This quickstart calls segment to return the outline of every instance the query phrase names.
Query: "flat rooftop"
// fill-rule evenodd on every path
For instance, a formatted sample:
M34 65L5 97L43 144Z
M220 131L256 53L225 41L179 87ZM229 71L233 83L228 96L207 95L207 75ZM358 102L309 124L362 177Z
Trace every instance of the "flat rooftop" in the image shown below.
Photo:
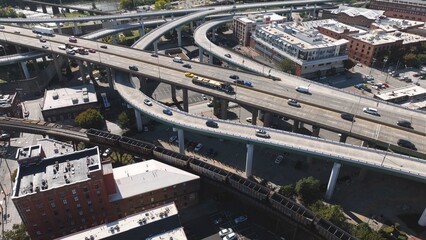
M18 170L18 174L14 189L14 198L32 194L39 192L47 191L53 188L57 188L65 185L90 179L88 175L91 172L101 170L101 166L98 147L94 147L75 152L49 158L42 159L38 165L33 165L28 167L20 166Z
M174 229L160 234L153 237L147 238L145 239L148 240L167 240L171 239L180 240L185 240L187 239L183 229L182 227L180 228Z
M115 201L148 192L168 187L200 178L198 176L190 173L154 160L149 160L142 162L128 165L113 169L113 171L116 187L116 193L109 196L109 201Z
M164 205L140 213L134 214L110 223L100 225L74 234L68 235L58 239L66 240L83 239L91 239L95 240L102 239L172 239L178 240L187 239L180 225L178 215L178 211L174 203ZM166 238L151 238L151 236L169 236Z
M53 139L46 138L42 138L37 140L38 144L41 145L42 148L44 152L46 158L48 158L65 154L69 153L74 152L74 149L72 145L67 143L58 141Z
M426 41L426 38L418 35L402 32L396 31L398 32L387 33L381 29L377 29L365 34L357 34L351 35L352 38L357 39L372 45L378 45L396 42L402 40L402 44L407 44Z
M383 15L384 11L382 10L378 10L362 8L357 8L353 7L345 6L340 5L339 8L331 10L330 12L334 14L344 13L351 17L362 16L368 19L374 20L378 18Z
M240 21L246 23L262 23L266 22L266 20L268 17L270 22L277 21L282 21L287 18L280 15L273 13L267 13L265 14L249 14L248 16L244 17L234 17L236 18Z
M11 107L11 105L13 101L13 98L17 95L15 94L0 94L0 108L6 108Z
M92 84L83 85L58 89L53 90L49 90L45 92L44 102L42 111L67 107L72 106L94 103L98 101L94 87Z
M373 23L374 26L383 30L387 32L392 32L400 30L405 30L409 28L417 27L421 27L425 25L425 22L419 21L415 21L403 19L391 18L386 18L380 19L382 18L378 19L377 19L375 23Z
M18 162L22 160L37 157L41 157L42 149L41 145L39 144L40 145L36 145L19 148L16 153L16 158L18 161Z
M366 33L367 31L345 24L335 20L336 19L321 19L323 20L319 20L304 22L303 23L306 28L312 29L316 29L319 27L321 27L334 32L339 33L344 33L345 28L351 32L355 32L356 31L359 33Z
M375 97L386 101L406 96L410 99L414 98L417 96L422 95L426 97L426 89L419 86L413 85L412 86L406 87L401 88L383 92L381 90L380 94L375 94Z

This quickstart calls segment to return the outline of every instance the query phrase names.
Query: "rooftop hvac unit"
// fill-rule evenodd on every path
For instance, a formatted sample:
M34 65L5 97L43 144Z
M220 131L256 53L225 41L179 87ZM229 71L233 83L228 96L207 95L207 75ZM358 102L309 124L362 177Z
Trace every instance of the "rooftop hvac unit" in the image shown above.
M55 91L54 93L53 91L52 98L55 100L59 98L59 97L58 93Z
M78 103L78 99L76 98L72 98L72 102L73 104L77 104Z
M89 102L89 97L86 95L83 96L83 101L85 102Z

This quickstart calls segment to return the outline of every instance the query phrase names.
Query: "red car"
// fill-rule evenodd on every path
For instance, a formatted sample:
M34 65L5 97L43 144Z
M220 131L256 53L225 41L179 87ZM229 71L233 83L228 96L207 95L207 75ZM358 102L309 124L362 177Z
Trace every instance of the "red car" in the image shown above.
M88 51L91 53L96 53L96 50L94 49L89 49Z
M70 37L69 40L69 42L76 43L77 43L77 39L74 37Z

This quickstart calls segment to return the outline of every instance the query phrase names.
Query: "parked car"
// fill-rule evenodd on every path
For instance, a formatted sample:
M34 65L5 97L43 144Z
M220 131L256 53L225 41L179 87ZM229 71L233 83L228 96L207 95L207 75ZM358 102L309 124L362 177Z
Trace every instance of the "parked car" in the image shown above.
M171 143L175 142L178 138L177 136L173 136L169 138L168 142Z
M48 49L49 47L49 46L45 44L43 45L42 46L43 49Z
M42 38L40 38L39 41L43 43L47 41L46 39Z
M163 109L163 113L170 116L174 114L173 113L170 109L165 108L167 109Z
M365 107L364 109L363 107L363 111L366 113L373 115L379 116L381 114L379 114L377 109L369 107Z
M6 140L9 140L10 138L10 134L6 133L4 133L0 135L0 140L4 140L2 141Z
M237 238L237 237L236 233L232 232L234 233L231 233L223 237L222 240L236 240Z
M96 50L94 49L89 49L88 51L91 53L96 53Z
M77 43L77 39L73 36L72 36L69 38L69 42L76 43Z
M144 99L144 104L148 106L152 106L153 105L151 101L148 99Z
M219 236L222 237L223 237L231 233L233 233L233 230L230 228L226 228L219 231Z
M341 113L341 118L349 121L353 121L354 119L354 115L353 115L349 113Z
M102 156L104 157L108 157L111 153L113 151L109 148L108 148L103 152Z
M300 103L296 100L294 99L288 99L288 105L296 107L301 107Z
M235 224L238 224L243 222L247 220L248 219L247 216L243 215L241 216L240 216L234 219Z
M199 143L195 146L194 151L196 152L200 151L202 149L203 145L202 143Z
M247 117L246 120L247 122L251 123L252 121L252 117Z
M408 140L404 139L399 139L397 143L399 146L414 150L416 150L416 148L414 144Z
M129 70L136 71L138 71L138 67L134 65L130 65L129 68Z
M411 122L407 120L399 120L398 122L397 120L397 125L408 128L409 128L413 127L411 126Z
M279 164L277 165L281 164L282 160L283 162L284 156L282 155L278 155L275 160L275 162L274 160L275 164Z

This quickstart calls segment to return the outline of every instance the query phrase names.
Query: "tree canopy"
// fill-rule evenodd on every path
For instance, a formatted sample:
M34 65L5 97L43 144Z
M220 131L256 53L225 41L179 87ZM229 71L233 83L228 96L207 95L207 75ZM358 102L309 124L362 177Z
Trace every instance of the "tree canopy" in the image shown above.
M105 123L104 122L103 116L97 110L93 109L89 109L79 114L75 119L75 123L79 126L87 129L92 128L99 129L103 129Z
M295 186L295 190L297 194L305 203L309 204L314 202L320 199L320 193L321 195L320 188L320 181L311 176L307 178L304 178L298 181Z
M290 74L295 74L295 72L296 68L295 63L288 59L283 59L279 64L279 69L281 69L281 70Z
M12 240L28 240L30 239L26 232L26 229L24 225L22 224L15 224L11 227L13 228L10 230L5 231L4 234L5 239Z

